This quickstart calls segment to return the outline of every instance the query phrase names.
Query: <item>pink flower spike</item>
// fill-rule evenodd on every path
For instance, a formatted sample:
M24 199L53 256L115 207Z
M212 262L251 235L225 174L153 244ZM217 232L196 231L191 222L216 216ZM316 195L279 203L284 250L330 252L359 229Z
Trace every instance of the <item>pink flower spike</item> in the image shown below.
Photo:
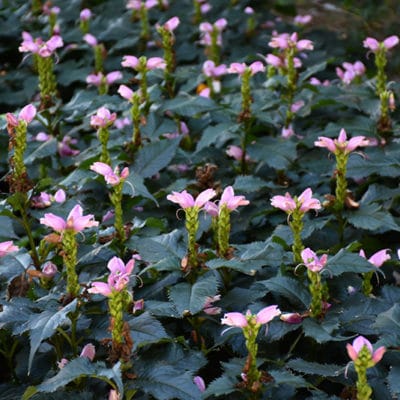
M374 351L371 343L367 339L362 336L358 336L353 342L353 344L347 344L346 347L349 356L352 361L357 361L359 353L366 346L368 350L374 363L375 364L379 362L382 358L387 349L383 345Z
M146 66L148 70L161 69L163 69L163 71L166 67L166 63L164 59L160 57L152 57L147 60Z
M279 316L281 313L277 305L273 305L264 308L257 313L256 318L256 323L263 324L265 324L269 322L277 316Z
M25 122L28 124L35 118L36 114L37 111L35 106L31 104L29 104L24 107L21 110L18 116L18 120L21 120Z
M87 21L91 18L92 14L90 9L86 8L84 9L82 9L80 13L80 20L83 21Z
M121 96L122 97L129 101L132 101L133 95L134 97L134 92L128 87L125 85L120 85L118 91L118 92Z
M399 38L397 35L393 35L391 36L386 38L383 42L384 47L388 50L392 48L398 44L399 42Z
M378 268L382 266L386 261L390 260L389 249L383 249L373 254L368 260L373 265ZM360 257L366 258L365 252L361 249L359 253Z
M326 264L328 258L327 254L323 254L319 259L315 252L310 249L311 248L305 248L301 253L301 255L303 262L308 269L313 272L319 272L323 269Z
M228 73L236 73L240 75L243 75L244 72L247 67L246 64L242 63L238 63L234 62L236 63L231 63L228 69L227 70Z
M96 351L94 345L90 343L87 343L83 348L80 354L80 357L84 357L90 359L88 360L93 361L95 356Z
M164 23L163 27L167 30L171 32L175 30L179 25L180 24L180 20L179 17L175 16L174 16Z
M219 203L220 206L224 204L225 204L230 211L234 210L240 206L248 205L250 202L246 200L244 196L236 196L234 195L234 191L232 186L227 186L224 190Z
M78 203L70 212L67 218L66 223L66 229L72 229L76 233L82 231L83 229L98 226L99 223L97 221L93 220L94 216L90 214L83 216L83 209Z
M83 36L84 41L85 41L89 46L94 47L98 44L98 42L95 36L89 33L88 33Z
M331 140L333 139L327 137L321 136L322 137L318 137L318 141L315 141L314 144L317 147L323 147L328 149L329 151L334 152L336 151L336 146L334 140Z
M43 218L40 218L40 223L47 226L51 228L55 231L60 233L66 229L66 221L62 218L53 214L54 213L45 213Z
M92 281L91 286L88 290L89 293L96 294L100 294L106 297L110 297L112 293L111 289L107 283L103 282L93 282Z
M298 198L298 202L301 204L300 209L300 211L305 212L309 211L311 209L317 210L321 209L321 205L319 200L314 198L312 198L312 191L310 188L306 188Z
M224 30L226 27L228 23L226 19L224 18L219 18L214 24L215 27L220 31Z
M137 68L139 64L139 60L137 57L129 55L125 55L121 64L124 67L129 67L134 69L138 69Z
M195 202L193 196L190 194L185 190L181 192L181 193L173 191L172 194L167 195L167 199L172 202L179 204L183 209L191 207L193 207Z
M194 203L194 206L199 208L203 207L205 203L215 196L216 194L215 190L211 189L206 189L208 190L205 190L198 195Z
M379 48L379 43L375 38L367 37L363 42L363 46L366 48L370 49L371 51L376 52Z
M10 253L15 252L19 250L19 247L14 245L12 241L6 241L4 242L0 242L0 257L2 257Z
M238 312L232 312L230 313L226 313L222 319L221 320L221 324L222 324L234 327L238 327L242 328L247 326L248 322L246 316Z
M110 126L115 121L117 116L116 113L112 113L105 107L100 107L95 115L92 116L90 122L91 126L97 129L101 127L105 128Z
M294 211L296 208L296 203L289 193L286 193L285 196L277 195L272 197L271 201L271 205L274 207L281 209L281 210L289 213Z

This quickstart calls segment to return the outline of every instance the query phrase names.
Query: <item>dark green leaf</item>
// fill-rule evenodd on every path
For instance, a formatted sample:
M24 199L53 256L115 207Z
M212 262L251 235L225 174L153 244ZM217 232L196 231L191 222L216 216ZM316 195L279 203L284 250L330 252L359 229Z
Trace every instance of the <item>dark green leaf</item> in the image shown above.
M301 373L305 374L325 376L337 376L343 374L344 370L343 366L336 365L332 364L323 364L312 362L306 361L298 358L296 359L290 360L286 363L286 367L294 370Z

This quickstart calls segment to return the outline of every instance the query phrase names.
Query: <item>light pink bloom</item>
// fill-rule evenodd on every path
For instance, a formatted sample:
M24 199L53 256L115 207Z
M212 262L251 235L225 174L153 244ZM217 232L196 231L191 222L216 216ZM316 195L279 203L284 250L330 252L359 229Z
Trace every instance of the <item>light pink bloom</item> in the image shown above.
M135 300L133 303L132 313L136 313L136 312L144 310L144 299L138 299L140 300Z
M58 363L57 361L57 365L59 369L62 369L63 368L68 364L69 360L65 358L62 358Z
M94 345L90 343L87 343L83 348L80 354L80 357L84 357L90 359L88 360L93 361L95 356L96 351Z
M318 138L319 140L314 142L314 145L318 147L325 147L330 151L334 153L338 152L348 154L354 150L358 147L368 146L370 141L363 136L358 136L354 137L347 141L347 135L345 130L341 129L338 139L333 140L330 138L322 136Z
M283 126L285 127L282 128L281 135L283 138L287 139L295 135L295 133L292 125L291 124L287 127Z
M122 129L126 126L129 126L131 123L130 119L127 117L122 117L124 118L119 118L115 120L114 124L117 129Z
M311 248L305 248L301 253L301 255L303 262L307 268L313 272L319 272L323 269L326 264L328 258L327 254L323 254L319 259L315 252L310 249Z
M209 87L205 87L205 88L201 90L198 94L199 96L207 98L210 98L211 94L211 89Z
M166 67L166 63L164 59L160 57L152 57L147 60L146 66L148 70L161 69L165 69Z
M86 228L98 226L98 222L92 219L95 217L91 214L83 216L83 210L80 205L76 205L70 212L66 220L62 218L51 213L46 213L43 218L40 218L40 223L47 226L51 228L55 231L61 233L66 230L71 230L76 233L80 232Z
M366 48L370 49L371 51L376 52L379 48L379 42L375 38L367 37L363 42L363 46Z
M234 195L234 191L232 186L229 186L224 189L221 198L219 202L219 207L221 210L221 206L224 205L231 211L232 211L241 206L247 205L251 202L247 201L244 196L236 196Z
M234 145L229 145L227 148L226 153L228 156L233 158L238 161L241 161L243 156L243 151L241 147ZM250 162L250 158L248 154L245 155L245 160Z
M211 216L214 217L218 216L219 212L219 208L218 207L214 202L209 201L205 203L204 207L203 207L205 212Z
M112 113L105 107L100 107L95 115L91 116L91 118L90 122L91 126L97 129L101 127L106 128L112 125L114 121L115 121L117 116L116 113Z
M27 125L35 118L36 114L37 111L35 106L31 104L28 104L21 109L17 118L14 114L10 113L7 113L6 116L7 124L11 126L16 127L18 126L19 122L23 122Z
M87 8L83 9L82 9L80 13L80 20L84 21L88 21L91 18L92 14L91 10Z
M125 85L120 85L118 91L118 92L121 96L122 97L129 101L132 101L134 94L134 93L130 88Z
M41 142L45 142L51 139L51 135L48 134L44 132L40 132L36 135L35 140Z
M108 400L121 400L120 394L119 394L117 390L113 389L110 389Z
M58 271L57 266L53 263L51 261L47 261L43 266L41 271L44 276L49 279L53 278Z
M308 188L302 192L302 194L297 198L293 199L289 193L287 193L283 196L278 195L273 197L271 200L271 205L280 209L288 213L292 212L297 208L304 213L312 209L318 210L322 207L318 199L312 198L312 189Z
M385 40L384 38L383 44L386 49L390 49L395 46L399 43L399 38L397 35L393 35L389 37L388 36Z
M271 65L276 68L280 68L285 65L284 64L281 58L271 53L266 55L265 60L267 63L267 64Z
M45 192L41 192L40 195L37 196L33 196L31 199L31 206L34 208L44 208L49 207L52 203L52 196L49 194Z
M123 55L123 60L120 64L124 67L129 67L135 69L139 66L140 63L138 58L136 56L126 55L124 57Z
M266 324L276 317L280 315L281 313L277 305L273 305L264 308L257 313L256 316L256 323L261 324Z
M193 381L200 391L200 392L204 392L206 389L205 383L202 377L198 376L195 376L193 379Z
M108 164L100 162L94 162L90 167L90 169L99 174L103 176L107 183L113 186L118 185L121 181L126 179L129 175L129 168L127 167L124 168L120 174L118 166L113 170Z
M216 315L221 313L221 309L220 307L216 307L212 304L215 302L220 300L221 299L221 295L218 295L214 296L210 296L206 297L206 301L203 307L203 310L206 314L211 315Z
M306 188L301 194L298 198L297 200L300 205L300 211L305 212L309 211L311 209L317 210L321 209L321 205L319 200L314 198L312 198L312 192L311 188Z
M383 345L374 351L372 345L366 338L362 336L358 336L353 342L353 344L347 344L346 347L349 356L352 361L357 361L359 353L365 346L367 348L371 356L373 362L376 364L381 360L383 356L386 351L386 349Z
M244 12L244 13L248 15L252 15L254 14L254 10L253 8L248 6L249 7L245 7Z
M310 84L316 86L322 85L323 86L329 86L330 84L329 80L324 80L322 83L318 78L314 77L311 77L310 80Z
M221 324L222 324L234 327L238 327L242 328L247 326L248 325L248 321L246 317L246 316L241 313L237 312L229 312L231 313L226 313L222 319L221 320Z
M289 213L294 211L296 208L296 203L289 193L286 193L285 196L279 195L273 196L271 200L271 205L274 207L281 209L281 210Z
M205 76L210 77L217 78L227 73L227 68L225 64L223 64L216 66L214 62L211 60L206 60L203 65L202 70Z
M65 202L66 198L66 194L64 190L63 189L58 189L54 195L54 199L57 203L61 203Z
M202 208L205 204L208 201L216 195L215 190L211 189L207 189L200 193L195 200L192 195L185 190L181 192L177 192L173 191L172 194L167 195L167 199L172 202L179 204L183 209L193 207Z
M246 69L250 69L252 75L256 74L256 73L265 71L265 67L260 61L256 61L254 62L248 66L244 63L231 63L231 64L227 70L228 73L236 73L240 75L243 75L246 70Z
M301 40L300 40L296 43L296 47L298 51L309 50L313 50L314 48L314 46L311 40L303 39Z
M37 54L41 57L46 58L50 56L54 53L56 49L62 47L64 44L61 36L57 35L53 35L49 40L45 42L41 38L33 39L31 35L27 32L22 32L23 41L19 47L19 52L31 52Z
M395 46L399 43L399 39L397 35L393 35L391 36L386 38L383 42L380 42L376 39L371 37L367 37L363 42L363 46L369 49L373 52L377 52L380 48L381 44L385 50L388 50Z
M387 260L390 260L389 249L384 249L375 253L369 258L368 259L368 261L376 267L378 268L382 266ZM360 256L366 259L367 259L367 258L363 249L361 249L359 253Z
M290 108L290 111L294 113L297 113L304 105L305 104L303 100L299 100L299 101L293 103Z
M227 20L224 18L220 18L214 23L214 27L215 27L220 31L224 30L226 28L227 24Z
M6 241L4 242L0 242L0 257L2 257L10 253L15 252L19 250L19 247L14 245L13 242L14 241Z
M90 33L86 33L83 37L83 39L89 46L94 47L98 45L97 38Z
M296 15L294 19L294 23L300 25L305 25L310 23L312 19L312 16L310 15Z
M118 80L122 79L123 76L121 72L117 70L118 71L112 71L106 74L105 78L106 80L107 85L111 85L112 84Z
M164 23L163 27L167 30L171 32L172 32L179 26L180 22L180 21L179 17L175 16L174 16Z

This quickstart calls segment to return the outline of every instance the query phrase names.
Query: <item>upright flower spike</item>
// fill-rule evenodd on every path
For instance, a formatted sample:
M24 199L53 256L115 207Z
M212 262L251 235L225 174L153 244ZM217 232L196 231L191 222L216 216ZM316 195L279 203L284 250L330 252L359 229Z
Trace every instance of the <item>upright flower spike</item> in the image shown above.
M174 32L178 27L180 23L180 19L176 16L174 16L167 21L162 25L157 26L157 30L161 37L163 50L164 52L163 57L166 63L165 74L164 73L166 89L170 97L174 97L175 87L175 81L173 75L175 71L176 67L176 60L174 47L175 41L175 37Z
M353 361L355 369L357 373L357 381L356 385L357 391L357 400L370 400L372 393L372 388L368 385L367 376L367 369L375 366L382 358L387 349L383 345L374 351L372 345L369 340L362 336L358 336L351 345L349 342L346 346L347 352L351 360Z
M39 77L39 86L41 102L44 107L49 107L52 103L52 99L57 95L57 85L55 76L53 71L54 67L54 63L52 57L56 50L64 45L62 38L58 35L53 35L48 41L44 41L40 38L33 39L33 38L29 33L24 31L22 35L23 40L19 48L19 52L28 52L32 53L36 64Z
M96 74L102 72L103 72L104 68L103 66L106 55L107 54L106 49L103 43L99 43L96 37L90 33L86 33L83 37L83 39L88 45L92 47L94 56L94 70Z
M393 35L388 37L381 42L371 37L367 37L363 42L364 47L371 51L375 56L375 64L377 69L376 78L376 93L380 100L380 115L378 123L378 127L379 131L384 132L391 129L391 121L389 115L389 103L390 91L387 90L387 77L385 72L385 68L387 63L387 52L394 47L398 45L399 41L399 36Z
M91 9L85 8L81 10L80 15L80 28L83 34L87 34L89 31L90 26L90 22L92 15Z
M135 264L135 258L130 259L126 264L119 257L113 257L108 262L107 267L110 272L106 282L92 282L88 292L94 294L100 294L108 298L108 303L110 315L110 328L112 335L112 346L113 358L118 359L126 356L126 348L124 352L124 346L130 346L131 339L126 337L127 333L124 329L124 321L123 314L132 299L127 289Z
M246 388L250 391L254 393L259 391L261 387L261 373L257 367L257 360L258 346L256 340L260 327L268 323L281 314L281 312L276 304L264 308L254 315L248 310L244 315L238 312L226 313L221 320L221 324L231 327L236 327L241 328L244 336L246 340L245 344L248 351L248 357L242 374L245 378ZM222 334L228 330L228 329L223 331Z
M77 263L77 247L76 234L87 228L98 226L98 222L94 220L94 216L90 214L85 216L83 214L83 208L79 205L75 205L65 220L63 218L51 213L45 213L43 217L40 219L40 223L49 227L59 234L61 243L63 260L66 267L67 281L67 293L72 298L76 297L79 293L80 287L75 268Z
M204 22L200 23L199 27L200 33L200 39L199 44L206 46L206 54L210 60L212 60L216 64L220 64L220 49L222 46L222 31L226 28L228 23L225 18L220 18L213 24L208 22Z
M86 84L96 86L100 95L108 94L109 87L117 81L122 79L122 73L119 71L112 71L104 75L102 71L94 74L89 74L86 78Z
M27 176L27 170L24 161L24 155L27 144L27 127L35 117L37 112L36 108L31 103L22 108L17 117L11 113L6 113L7 128L9 135L9 149L14 151L10 159L10 163L11 169L10 174L7 178L12 193L18 192L21 193L26 193L32 186Z
M303 229L303 224L302 220L306 212L310 210L317 210L321 209L321 204L319 200L312 197L312 192L311 188L308 188L303 191L299 197L292 197L288 192L284 196L278 195L271 198L271 205L284 211L288 214L288 222L293 234L294 240L292 248L293 252L294 262L298 264L302 262L301 252L304 248L301 238L301 233Z
M122 244L126 239L126 235L124 226L123 221L122 198L123 193L122 192L124 183L126 179L129 175L129 171L128 167L125 167L120 174L118 166L113 170L108 164L101 162L96 162L91 165L90 169L99 174L103 176L107 183L112 186L112 192L110 195L110 199L114 207L114 212L115 220L114 225L118 239Z
M359 253L360 257L362 257L366 259L377 268L379 268L387 261L391 258L389 253L389 249L384 249L374 253L368 260L363 249L361 249ZM374 271L370 271L372 272L367 272L363 274L362 292L368 297L372 292L373 287L371 281Z
M342 210L348 202L347 199L348 196L346 175L348 158L351 153L359 147L368 146L369 142L370 141L363 136L356 136L347 141L347 134L345 130L341 129L338 139L332 139L327 137L321 136L313 143L317 147L321 147L326 148L334 154L336 159L336 169L335 173L336 179L336 187L334 208L338 211Z
M111 164L111 161L107 146L109 138L109 132L108 128L113 125L113 124L116 119L116 113L111 113L106 107L102 107L98 109L96 114L91 117L90 122L91 126L97 130L97 136L101 144L101 152L100 161L106 164Z
M216 229L216 235L218 252L221 257L229 257L229 239L231 223L230 222L230 213L235 210L240 206L248 205L250 202L243 196L235 196L233 186L229 186L224 189L217 207L215 203L207 202L204 208L213 218L213 229Z
M324 302L328 301L326 290L326 288L321 281L321 272L325 266L328 258L327 254L324 254L320 257L317 256L316 253L309 248L305 248L301 253L302 260L307 269L307 274L310 282L309 287L310 293L312 297L310 308L310 315L315 318L319 318L323 315L324 307Z
M196 234L199 227L199 223L198 216L199 212L209 200L215 196L216 192L212 189L207 189L199 194L195 199L185 190L181 192L173 192L167 196L168 200L181 206L185 213L185 217L186 221L185 225L188 233L188 266L189 270L198 266L196 239Z

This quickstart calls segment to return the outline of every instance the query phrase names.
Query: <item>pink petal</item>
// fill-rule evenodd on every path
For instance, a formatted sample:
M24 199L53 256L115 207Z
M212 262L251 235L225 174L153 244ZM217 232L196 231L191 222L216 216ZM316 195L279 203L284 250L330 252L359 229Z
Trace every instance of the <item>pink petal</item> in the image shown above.
M240 327L242 328L248 325L248 322L246 317L242 314L238 312L233 312L229 313L226 313L222 319L221 320L221 324L223 324L236 327Z
M275 317L280 315L281 313L277 305L274 305L264 308L257 313L256 318L256 322L261 324L265 324L271 321Z
M66 227L66 221L60 217L55 215L51 213L46 213L43 218L40 218L40 223L47 226L51 228L55 231L58 232L62 232Z
M111 296L112 292L108 284L103 282L92 282L91 284L91 288L88 289L88 292L94 294L100 294L107 297Z
M200 208L203 207L204 204L216 195L216 194L215 190L211 189L206 189L208 190L205 190L198 195L195 201L194 206L196 206Z

